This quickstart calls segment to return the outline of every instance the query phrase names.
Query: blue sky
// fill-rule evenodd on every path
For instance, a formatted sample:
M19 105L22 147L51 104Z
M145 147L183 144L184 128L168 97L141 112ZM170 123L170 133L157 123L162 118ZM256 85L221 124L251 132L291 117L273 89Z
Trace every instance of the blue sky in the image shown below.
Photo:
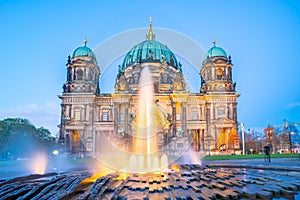
M300 2L296 0L266 1L255 0L243 1L223 1L219 0L203 1L140 1L41 1L37 0L19 1L10 1L0 0L0 35L2 47L0 51L1 67L0 89L1 93L0 118L11 117L26 117L36 125L48 128L53 132L57 132L56 124L59 124L60 102L57 96L62 92L61 88L66 79L66 71L65 64L68 56L74 49L82 44L83 39L87 37L89 41L88 46L94 48L98 45L112 36L124 31L148 26L148 19L151 15L153 19L153 26L175 30L190 37L207 50L212 46L211 41L215 38L219 46L223 47L232 58L234 66L233 78L237 83L237 91L241 96L238 101L238 120L245 123L246 128L257 128L267 126L268 122L275 125L283 124L283 118L296 123L300 121L300 58Z

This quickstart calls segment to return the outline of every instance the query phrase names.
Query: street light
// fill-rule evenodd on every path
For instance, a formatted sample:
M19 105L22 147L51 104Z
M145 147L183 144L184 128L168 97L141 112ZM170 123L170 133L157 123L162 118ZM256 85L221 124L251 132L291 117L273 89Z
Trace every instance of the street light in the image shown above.
M206 136L204 140L205 140L205 142L207 145L207 147L209 151L209 157L211 154L211 143L214 141L212 136L210 134Z
M285 119L284 118L285 126L285 131L288 136L289 144L289 148L290 154L292 151L292 149L291 136L288 130L289 125L287 120Z
M227 150L226 149L226 145L225 144L221 144L220 147L221 154L223 155L223 151Z

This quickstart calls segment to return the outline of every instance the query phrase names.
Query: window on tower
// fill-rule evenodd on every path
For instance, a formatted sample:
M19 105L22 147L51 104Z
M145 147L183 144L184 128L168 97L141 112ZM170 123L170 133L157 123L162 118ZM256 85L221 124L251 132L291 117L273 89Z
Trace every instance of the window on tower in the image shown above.
M196 111L192 111L192 120L198 120L199 119L198 114L198 112Z
M78 69L77 72L77 80L83 80L83 73L82 69Z
M109 120L108 115L109 117L108 112L107 110L106 110L102 112L102 121L108 121Z
M124 114L120 114L120 120L122 123L125 119L124 118Z
M218 117L220 118L225 116L225 109L223 108L219 108L217 112Z
M81 111L79 110L75 110L74 116L74 120L78 121L81 120Z
M220 67L218 70L217 68L217 78L218 80L222 79L223 71Z

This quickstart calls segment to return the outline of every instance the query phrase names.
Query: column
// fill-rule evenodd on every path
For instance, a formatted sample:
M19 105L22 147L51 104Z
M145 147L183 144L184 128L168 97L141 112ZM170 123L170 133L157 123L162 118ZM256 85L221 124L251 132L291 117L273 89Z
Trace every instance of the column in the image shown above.
M85 135L85 130L81 130L80 132L79 130L80 138L80 153L83 153L84 155L85 151L85 146L86 142Z
M119 104L118 103L114 103L114 117L113 115L114 119L114 132L117 133L117 129L119 122L119 111L118 113Z
M200 151L200 146L201 148L200 141L201 134L200 133L200 129L194 130L197 132L195 132L197 136L197 145L196 150L199 151Z
M206 120L205 118L206 122L206 126L207 124L206 131L207 133L211 133L209 131L209 126L211 119L211 114L210 103L206 103L206 109L205 107L206 111Z
M236 108L237 103L234 103L233 106L233 111L232 109L233 115L233 119L236 124L237 122L237 106Z
M183 136L187 135L186 134L186 103L181 103L181 125L183 132Z
M70 105L70 118L73 119L74 119L74 116L73 105ZM72 103L73 103L73 102L72 101Z
M65 142L65 133L64 135L65 129L65 125L66 121L65 116L66 115L65 112L66 114L65 105L63 104L61 104L61 112L60 127L60 132L59 139L59 143L62 144Z
M229 119L234 120L233 117L233 105L234 104L230 103L229 108Z
M129 103L124 103L125 105L124 104L125 108L124 118L125 128L125 133L128 134L128 128L129 122L128 118L129 116L128 111Z
M67 106L66 109L67 113L66 111L67 115L68 116L66 117L71 118L71 112L72 108L71 110L71 105L65 105Z
M187 129L187 133L188 143L188 147L190 147L191 141L191 136L190 129Z
M175 137L176 135L176 102L173 102L172 105L172 122L173 126L172 137Z
M72 131L68 131L66 135L68 135L66 137L67 151L73 153L72 151L73 141L72 133L73 135Z
M203 129L199 129L199 150L200 152L203 148L203 144L202 139L203 141Z
M216 118L215 115L215 106L212 102L211 104L211 110L210 108L211 112L211 120L215 119Z
M209 103L207 102L205 106L206 116L206 138L205 142L206 144L204 148L210 153L210 149L212 142L211 144L212 140L212 136L210 130L211 113L211 103Z
M84 105L84 112L83 121L90 121L89 118L90 118L89 113L89 105Z

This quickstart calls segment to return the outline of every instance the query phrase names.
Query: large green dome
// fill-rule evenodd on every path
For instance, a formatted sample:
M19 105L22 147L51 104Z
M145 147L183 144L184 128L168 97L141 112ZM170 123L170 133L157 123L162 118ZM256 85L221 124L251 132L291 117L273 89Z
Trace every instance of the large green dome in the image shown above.
M214 45L213 47L209 49L205 56L205 59L213 57L221 56L222 57L227 57L227 52L226 54L225 50L220 47L218 47Z
M72 57L83 56L94 57L92 58L96 59L96 57L94 53L90 48L86 46L86 43L84 46L78 47L78 48L74 50Z
M152 62L165 63L168 65L172 66L176 69L180 69L179 64L173 52L165 45L159 42L154 39L148 39L146 40L141 42L133 47L126 55L123 61L122 67L122 71L123 71L129 66L130 66L135 63L141 63Z

